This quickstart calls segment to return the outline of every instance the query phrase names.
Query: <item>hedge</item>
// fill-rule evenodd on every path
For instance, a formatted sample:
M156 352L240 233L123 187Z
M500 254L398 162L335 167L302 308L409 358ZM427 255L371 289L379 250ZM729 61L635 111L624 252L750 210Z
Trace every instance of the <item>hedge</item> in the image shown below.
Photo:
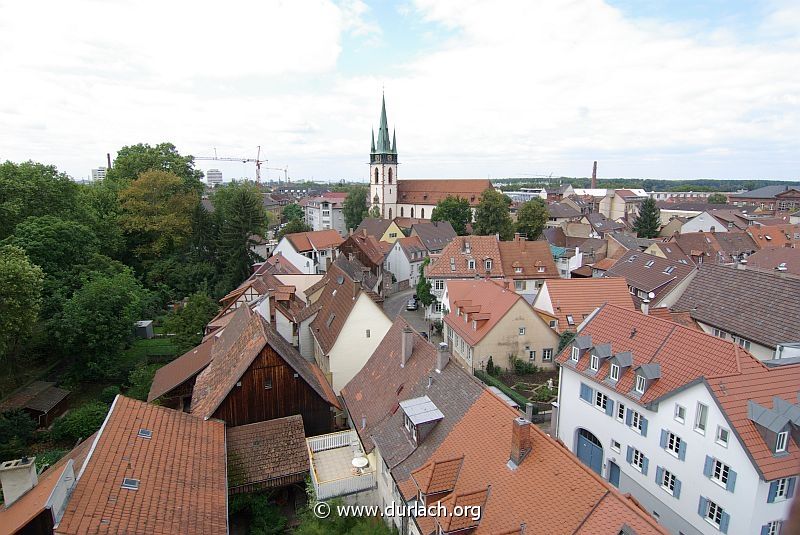
M475 369L474 371L474 375L487 385L495 386L517 403L523 411L525 409L526 405L531 401L514 390L505 385L502 381L490 375L483 371Z

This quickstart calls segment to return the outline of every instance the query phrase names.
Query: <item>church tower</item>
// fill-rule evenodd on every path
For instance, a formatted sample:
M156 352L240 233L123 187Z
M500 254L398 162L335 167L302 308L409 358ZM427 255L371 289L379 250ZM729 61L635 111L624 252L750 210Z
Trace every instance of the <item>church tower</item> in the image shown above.
M382 218L391 219L396 216L397 208L397 162L396 137L393 131L391 142L389 138L388 125L384 96L382 100L382 107L377 140L376 144L374 130L372 134L372 140L370 156L370 194L369 203L371 208L378 206Z

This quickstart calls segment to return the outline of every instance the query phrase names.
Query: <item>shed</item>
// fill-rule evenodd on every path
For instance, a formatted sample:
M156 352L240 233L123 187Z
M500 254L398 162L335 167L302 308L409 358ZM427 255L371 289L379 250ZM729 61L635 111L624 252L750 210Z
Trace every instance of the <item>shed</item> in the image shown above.
M135 333L137 338L150 339L154 338L153 320L144 320L135 322Z
M70 393L68 390L57 388L53 382L36 381L16 391L0 403L0 412L20 409L26 412L37 422L40 427L48 427L56 417L63 413L66 408L66 399Z

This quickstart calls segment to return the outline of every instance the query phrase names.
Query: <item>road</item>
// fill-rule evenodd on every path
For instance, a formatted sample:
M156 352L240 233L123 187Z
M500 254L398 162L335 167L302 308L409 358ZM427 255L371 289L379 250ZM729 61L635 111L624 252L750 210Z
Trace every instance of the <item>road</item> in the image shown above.
M384 300L383 307L384 311L392 321L399 315L406 319L413 328L420 332L428 332L429 326L428 322L424 317L424 308L421 303L417 311L407 311L405 308L408 301L413 295L415 290L413 288L396 293L390 296ZM431 341L434 342L442 341L438 336Z

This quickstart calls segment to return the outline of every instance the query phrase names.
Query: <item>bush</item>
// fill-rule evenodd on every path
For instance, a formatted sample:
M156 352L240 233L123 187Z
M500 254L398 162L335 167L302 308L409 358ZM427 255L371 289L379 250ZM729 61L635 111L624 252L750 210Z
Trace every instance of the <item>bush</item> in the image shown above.
M41 470L54 464L64 456L67 452L67 450L61 449L47 451L36 456L36 462L37 470L41 471Z
M566 331L561 334L557 351L559 353L566 347L571 344L575 337L576 337L576 333L572 331Z
M508 387L500 380L486 373L476 369L473 374L481 380L481 381L490 386L495 386L517 403L523 409L530 400L526 398L514 390Z
M301 522L293 532L297 535L390 535L398 532L391 528L381 519L377 517L341 516L337 515L337 507L343 505L342 499L335 499L327 502L330 506L331 512L330 517L323 519L316 518L310 506L301 516ZM312 506L315 502L311 501L308 505Z
M495 376L499 375L500 371L495 365L494 365L492 356L490 356L487 363L486 368L486 373L491 376Z
M27 449L37 425L36 421L31 418L28 414L21 410L11 410L0 414L0 461L11 460L21 457L27 453Z
M230 501L230 514L241 514L248 518L249 529L248 533L252 535L269 535L283 533L287 523L287 518L282 515L279 508L274 504L269 502L265 494L261 493L249 493L245 494L237 494L232 497Z
M142 365L140 364L131 371L128 380L129 385L126 394L129 397L143 401L146 401L150 390L155 373L162 365L158 364Z
M524 375L537 373L540 369L538 367L522 359L516 358L518 357L513 357L512 360L514 367L515 374L520 375Z
M105 388L104 388L100 394L99 398L101 402L110 405L113 401L116 396L121 393L119 386L110 386Z
M78 441L86 439L100 428L108 412L108 406L100 402L90 402L76 409L70 411L54 423L51 433L52 440L59 442L69 442L73 444Z

